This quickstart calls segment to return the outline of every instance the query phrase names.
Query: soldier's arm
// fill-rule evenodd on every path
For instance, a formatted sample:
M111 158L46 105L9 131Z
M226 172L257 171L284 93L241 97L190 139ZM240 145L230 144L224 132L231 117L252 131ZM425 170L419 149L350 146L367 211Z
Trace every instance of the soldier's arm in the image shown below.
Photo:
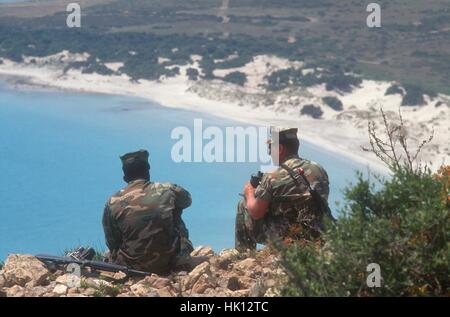
M192 199L190 194L187 190L180 186L174 184L171 186L173 191L174 191L176 196L175 203L176 208L182 210L189 207L192 203Z
M105 237L106 243L111 253L119 249L121 242L121 237L120 232L115 223L113 217L112 219L111 211L108 204L105 205L102 222L104 230Z
M264 218L269 210L270 203L272 199L272 193L271 178L270 174L264 174L264 175L259 186L255 189L248 183L245 188L244 191L246 198L246 206L249 214L252 218L256 220Z
M251 184L247 183L244 190L244 194L246 198L246 206L249 214L254 220L258 220L264 218L264 217L267 213L269 209L270 201L263 199L255 197L255 190Z

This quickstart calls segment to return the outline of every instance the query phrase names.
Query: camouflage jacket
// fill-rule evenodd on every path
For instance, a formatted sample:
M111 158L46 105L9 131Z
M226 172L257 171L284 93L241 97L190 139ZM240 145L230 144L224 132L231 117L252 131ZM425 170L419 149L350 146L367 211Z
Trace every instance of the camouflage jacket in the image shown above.
M180 248L180 236L177 230L176 219L181 217L182 210L190 206L192 201L189 192L179 186L168 183L154 183L143 180L136 180L129 183L127 187L123 189L110 198L106 204L103 217L103 224L107 246L110 250L112 260L117 263L130 266L136 269L157 273L167 271L171 266Z
M291 232L296 226L297 229L306 228L318 229L323 216L319 213L320 208L317 203L313 198L304 182L300 181L300 187L283 167L279 167L274 171L264 175L260 184L256 189L255 196L260 199L270 201L269 210L263 221L263 230L268 237L275 235L277 237L294 237L295 233ZM293 170L301 167L304 171L304 175L310 183L312 188L316 190L325 201L328 201L329 189L329 180L326 171L317 163L299 158L296 154L289 157L283 164Z

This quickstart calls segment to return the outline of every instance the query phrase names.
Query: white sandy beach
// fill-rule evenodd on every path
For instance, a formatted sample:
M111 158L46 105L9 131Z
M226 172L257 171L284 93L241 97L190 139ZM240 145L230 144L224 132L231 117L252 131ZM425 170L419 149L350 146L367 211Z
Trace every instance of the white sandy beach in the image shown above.
M84 60L86 56L63 52L54 56L41 59L34 59L33 64L26 58L25 63L19 64L6 60L0 63L0 75L25 77L28 84L53 87L72 91L114 94L144 98L155 102L163 106L196 111L249 124L294 126L299 128L301 138L320 147L358 162L370 166L373 170L386 172L385 167L374 155L363 151L360 146L368 146L367 120L359 115L362 110L366 114L371 112L375 113L381 104L385 110L397 112L401 96L384 96L384 92L391 83L368 81L363 81L363 85L352 93L340 97L344 105L344 112L338 113L331 109L324 109L323 119L314 119L300 115L296 103L315 102L326 93L323 87L314 87L308 93L277 97L277 104L267 106L255 106L254 102L245 103L245 99L234 98L222 98L221 94L232 90L234 85L216 81L207 83L189 81L184 70L189 66L180 66L181 75L157 81L140 80L133 83L128 76L119 73L120 63L104 64L118 74L107 76L96 74L83 74L78 70L71 70L64 74L61 65L69 60ZM432 102L422 107L408 107L402 112L406 121L434 125L433 153L422 157L426 162L431 161L433 166L437 168L444 161L449 162L449 147L448 142L450 122L450 110L446 105L436 108ZM245 88L244 96L257 93L258 82L265 74L253 74L257 70L261 72L259 65L268 65L267 60L263 59L244 69L250 79ZM272 64L277 66L281 59L276 59ZM203 93L216 93L215 97L208 96ZM188 67L195 67L197 63L193 56L193 64ZM424 133L418 133L419 137Z

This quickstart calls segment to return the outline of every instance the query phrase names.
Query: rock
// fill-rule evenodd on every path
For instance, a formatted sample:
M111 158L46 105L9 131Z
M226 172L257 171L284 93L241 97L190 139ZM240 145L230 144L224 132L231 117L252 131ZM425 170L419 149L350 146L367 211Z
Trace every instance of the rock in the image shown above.
M249 295L249 289L245 289L243 290L239 290L232 292L232 297L248 297Z
M24 297L25 295L25 288L21 286L17 285L14 285L14 286L6 290L6 296L9 297Z
M54 293L58 295L66 295L68 290L68 287L67 286L62 284L58 284L53 290L53 294Z
M25 255L11 254L7 259L5 264L3 268L3 275L8 285L15 285L31 287L39 286L43 285L46 281L47 277L49 276L49 272L43 263L33 256L31 255Z
M192 288L191 293L202 294L209 288L213 286L212 283L210 276L207 274L205 273L201 275L195 283Z
M183 286L184 290L188 290L192 288L202 275L205 274L208 276L211 276L210 266L209 262L203 262L203 263L199 265L193 270L189 273L187 277Z
M239 276L239 284L242 290L243 289L249 289L253 287L256 282L256 280L247 276Z
M133 296L141 297L145 297L149 291L149 288L143 284L135 284L130 287L130 291L135 295Z
M275 288L272 287L270 288L265 292L264 297L277 297L281 296L280 291Z
M142 283L137 283L139 284L132 285L130 288L130 292L133 296L142 297L158 297L160 296L158 290L152 287L146 286L146 285ZM124 297L126 296L121 296Z
M167 286L160 289L156 289L156 291L158 295L158 297L173 297L175 296L174 292L171 291L170 287Z
M88 296L93 296L96 292L97 291L93 288L87 288L83 290L82 293L83 295Z
M163 288L170 285L171 284L169 279L161 277L155 274L150 275L152 276L147 276L146 278L139 282L137 283L140 284L144 284L157 289Z
M65 285L69 287L79 287L81 283L81 278L76 275L72 274L65 274L56 278L56 283Z
M111 287L113 286L112 283L102 280L94 278L89 278L85 279L86 284L94 288L105 287Z
M69 288L67 294L69 295L80 294L80 290L77 288Z
M236 269L243 271L250 272L254 271L254 270L257 265L257 263L255 259L253 258L248 258L235 263L233 268Z
M210 247L208 247L200 246L196 248L191 252L191 256L196 257L198 256L203 257L211 257L215 255L215 254L212 248Z
M0 288L0 298L8 296L7 295L7 293L6 288Z
M80 294L67 294L67 297L88 297L86 295Z
M118 272L113 275L113 279L118 280L118 281L123 280L127 278L127 275L123 272L119 271L121 272Z
M266 279L265 282L266 287L269 288L275 287L277 283L276 280L269 278L271 279Z
M6 280L2 272L0 275L0 289L7 286L6 284Z

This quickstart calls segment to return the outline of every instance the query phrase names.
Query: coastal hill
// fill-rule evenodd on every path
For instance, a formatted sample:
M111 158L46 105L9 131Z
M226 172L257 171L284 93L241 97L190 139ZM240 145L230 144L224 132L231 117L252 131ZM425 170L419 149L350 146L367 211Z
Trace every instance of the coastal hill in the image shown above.
M201 263L190 272L181 272L173 273L169 276L160 276L153 274L144 278L129 278L122 272L115 273L83 271L81 278L56 268L51 270L40 261L31 255L23 255L13 254L9 256L0 274L0 296L15 297L140 297L209 296L255 297L279 295L277 288L283 279L284 273L278 265L275 256L266 254L266 251L259 251L253 254L241 254L233 249L224 250L216 255L210 247L198 247L193 251L193 255L207 257L208 261Z
M366 26L368 1L289 1L269 0L217 1L201 0L181 2L173 0L155 1L106 1L82 2L82 28L68 28L66 6L70 1L45 0L36 4L0 4L0 74L26 76L29 83L75 90L132 95L154 100L165 106L181 107L198 110L251 123L298 125L304 138L344 154L349 154L374 164L374 158L359 148L367 145L367 120L381 121L377 111L382 107L391 121L401 110L409 136L417 147L432 134L434 139L425 152L433 154L421 159L438 168L450 155L448 143L450 120L450 81L448 65L450 13L446 1L435 1L431 4L416 0L409 1L407 6L389 1L379 1L382 8L382 27L371 29Z

